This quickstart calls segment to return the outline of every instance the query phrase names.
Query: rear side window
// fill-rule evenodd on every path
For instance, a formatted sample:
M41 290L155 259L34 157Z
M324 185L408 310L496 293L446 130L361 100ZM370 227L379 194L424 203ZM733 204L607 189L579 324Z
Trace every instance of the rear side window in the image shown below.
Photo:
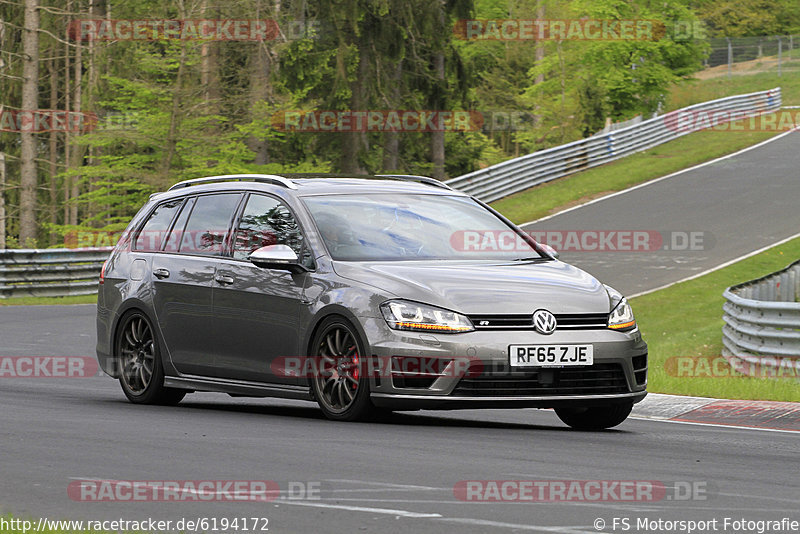
M137 235L134 248L138 251L156 251L160 250L165 238L171 222L181 205L184 199L179 199L159 204L149 217L145 224Z
M179 251L179 249L188 217L191 212L196 198L189 198L179 214L167 239L164 251L174 253Z
M209 255L222 255L224 247L225 238L232 218L241 196L239 193L227 193L225 194L205 195L197 198L182 236L180 248L181 253Z

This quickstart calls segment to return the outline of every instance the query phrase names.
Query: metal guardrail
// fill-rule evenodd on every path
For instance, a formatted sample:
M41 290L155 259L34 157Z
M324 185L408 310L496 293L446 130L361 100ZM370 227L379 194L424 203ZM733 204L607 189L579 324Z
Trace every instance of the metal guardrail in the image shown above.
M60 296L93 294L97 292L99 273L112 248L73 249L36 249L0 250L0 298L31 296Z
M723 293L724 298L723 355L735 369L754 376L776 376L797 377L800 370L800 259L784 269L761 278L728 288Z
M491 202L540 184L600 165L678 138L711 125L700 120L700 114L705 112L713 116L714 112L740 112L746 117L777 110L781 107L781 88L730 97L698 104L665 114L613 132L594 136L513 159L448 180L447 185L475 196L486 202ZM691 127L686 126L686 117L691 118Z

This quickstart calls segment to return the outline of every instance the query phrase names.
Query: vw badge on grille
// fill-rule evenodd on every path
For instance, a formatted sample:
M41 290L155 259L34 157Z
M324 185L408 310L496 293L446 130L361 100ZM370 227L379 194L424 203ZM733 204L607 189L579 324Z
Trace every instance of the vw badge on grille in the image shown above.
M555 331L557 324L555 316L551 312L541 309L533 313L533 322L535 330L542 334L548 335L553 333Z

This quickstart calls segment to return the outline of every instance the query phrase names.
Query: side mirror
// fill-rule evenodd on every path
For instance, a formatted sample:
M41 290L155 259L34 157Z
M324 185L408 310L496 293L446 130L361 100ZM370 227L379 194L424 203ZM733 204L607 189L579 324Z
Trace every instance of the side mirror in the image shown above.
M262 247L256 250L249 256L249 260L255 265L261 268L286 270L294 272L298 272L307 270L300 262L295 252L289 246L280 244Z
M547 244L540 243L541 248L549 255L555 259L559 259L560 255L554 248Z

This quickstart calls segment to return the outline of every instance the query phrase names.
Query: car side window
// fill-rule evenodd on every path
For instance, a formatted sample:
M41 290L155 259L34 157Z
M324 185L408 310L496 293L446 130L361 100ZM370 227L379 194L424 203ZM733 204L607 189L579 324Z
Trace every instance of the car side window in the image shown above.
M160 250L165 238L171 222L183 202L183 198L162 203L157 206L137 235L134 246L134 250L151 252Z
M177 218L167 239L164 247L164 251L174 253L178 252L186 224L195 202L195 198L194 197L188 199Z
M237 229L235 237L233 255L234 259L241 259L246 260L252 252L264 246L280 244L289 246L308 267L311 262L310 252L304 245L304 238L295 217L286 205L274 198L262 195L251 194L247 202Z
M191 213L182 236L179 252L183 253L209 255L223 255L225 239L232 217L241 197L240 193L225 193L199 196Z

